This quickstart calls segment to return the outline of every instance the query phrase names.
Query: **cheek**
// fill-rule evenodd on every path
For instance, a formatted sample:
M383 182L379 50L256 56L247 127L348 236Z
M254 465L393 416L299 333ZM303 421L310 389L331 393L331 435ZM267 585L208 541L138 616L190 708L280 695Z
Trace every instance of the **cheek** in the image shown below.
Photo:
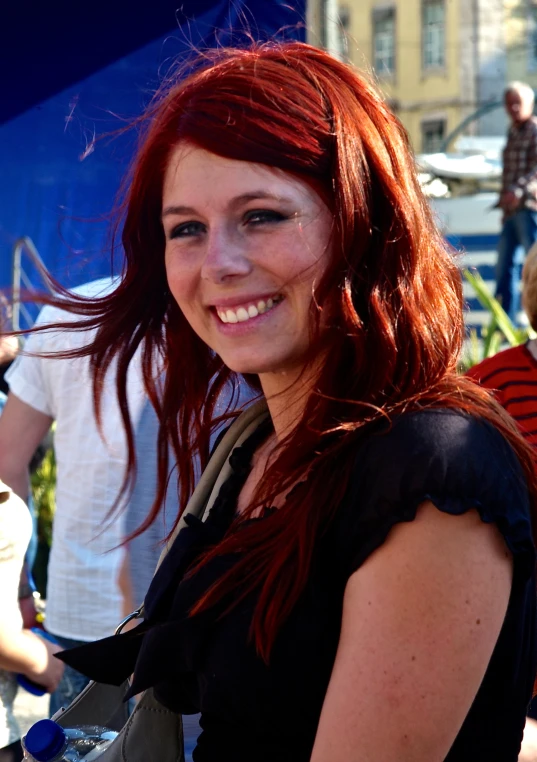
M194 284L195 280L194 273L180 261L177 257L167 256L165 259L165 266L168 285L171 292L179 304L188 299L194 289Z

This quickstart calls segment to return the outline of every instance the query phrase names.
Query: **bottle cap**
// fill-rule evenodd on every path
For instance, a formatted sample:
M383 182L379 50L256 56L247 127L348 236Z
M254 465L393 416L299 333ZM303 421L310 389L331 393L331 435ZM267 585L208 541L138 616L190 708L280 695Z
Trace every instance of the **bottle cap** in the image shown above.
M67 737L62 727L52 720L45 719L37 722L30 728L24 740L24 744L28 752L39 762L49 762L55 758L62 750L66 742Z

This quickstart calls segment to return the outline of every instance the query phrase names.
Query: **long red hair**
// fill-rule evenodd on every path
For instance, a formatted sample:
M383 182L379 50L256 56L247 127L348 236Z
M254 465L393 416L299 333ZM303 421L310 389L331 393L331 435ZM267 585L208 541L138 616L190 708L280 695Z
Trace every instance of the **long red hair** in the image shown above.
M489 420L509 439L525 470L534 505L537 488L532 453L503 409L482 389L455 371L464 336L461 278L453 255L440 235L418 183L413 158L404 129L370 82L355 70L319 49L300 43L254 45L244 50L221 50L202 55L186 77L168 81L141 120L140 146L125 187L122 241L125 259L122 280L114 294L92 302L63 298L62 305L88 318L72 327L98 326L95 340L82 352L91 356L97 404L104 374L115 356L118 361L118 392L130 441L129 472L135 468L125 386L127 366L142 341L145 384L160 420L158 496L140 532L154 520L163 501L169 469L168 444L172 445L178 467L182 511L195 485L194 457L206 463L215 404L225 383L238 380L194 333L168 291L164 261L164 236L161 221L163 177L172 149L183 140L225 157L259 163L290 172L315 184L333 213L333 257L312 303L312 328L316 328L321 310L329 317L329 341L313 329L312 357L322 348L326 358L300 421L278 450L278 456L263 478L250 510L267 503L309 473L299 488L290 493L284 507L265 521L247 523L239 532L232 531L199 562L219 553L240 552L237 563L196 605L194 613L233 591L235 602L256 588L260 591L251 629L259 653L267 660L278 629L293 608L306 583L315 540L331 520L346 489L352 460L352 445L377 419L418 407L449 406ZM163 387L159 390L154 370L159 361L165 368Z

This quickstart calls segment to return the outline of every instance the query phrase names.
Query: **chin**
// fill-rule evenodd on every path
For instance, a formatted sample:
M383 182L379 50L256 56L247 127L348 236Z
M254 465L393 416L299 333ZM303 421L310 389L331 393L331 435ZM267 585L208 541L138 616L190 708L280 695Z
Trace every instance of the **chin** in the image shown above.
M287 371L289 367L295 363L289 363L288 358L274 357L261 357L257 358L251 355L240 357L229 357L221 356L222 362L232 371L236 373L243 374L257 375L275 373L281 373Z

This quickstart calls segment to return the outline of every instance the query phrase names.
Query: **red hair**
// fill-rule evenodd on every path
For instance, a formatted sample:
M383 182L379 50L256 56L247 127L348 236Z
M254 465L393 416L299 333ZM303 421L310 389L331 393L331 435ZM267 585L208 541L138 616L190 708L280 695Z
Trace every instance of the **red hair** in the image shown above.
M329 341L323 343L326 359L300 421L278 450L278 457L267 472L246 515L303 479L315 455L315 468L269 520L249 523L236 532L232 531L199 562L219 553L241 552L236 565L195 605L194 614L233 590L235 603L255 588L261 589L251 628L258 651L267 660L276 634L305 587L315 541L333 516L348 484L352 459L352 445L377 419L419 407L448 406L488 420L509 440L525 470L533 501L536 491L532 453L503 409L482 389L455 371L464 336L461 278L453 256L438 231L417 180L413 158L404 129L369 82L361 74L321 50L299 43L254 45L246 50L221 50L202 56L186 78L167 83L140 122L145 128L127 184L122 238L125 260L122 282L113 294L97 301L63 300L63 305L89 318L75 327L98 326L95 341L82 352L91 355L97 402L104 373L115 355L119 363L118 389L131 449L129 471L135 468L125 389L126 367L142 341L145 384L160 420L158 496L140 532L154 520L165 496L170 441L177 460L182 510L194 488L194 455L207 463L211 424L218 395L226 382L238 380L194 333L168 291L164 261L164 236L161 221L163 177L172 149L183 140L227 158L260 163L289 172L314 183L334 215L333 258L315 294L312 318L325 309L330 317ZM159 392L153 373L157 358L165 363L165 382ZM322 337L314 334L312 355L318 354Z

